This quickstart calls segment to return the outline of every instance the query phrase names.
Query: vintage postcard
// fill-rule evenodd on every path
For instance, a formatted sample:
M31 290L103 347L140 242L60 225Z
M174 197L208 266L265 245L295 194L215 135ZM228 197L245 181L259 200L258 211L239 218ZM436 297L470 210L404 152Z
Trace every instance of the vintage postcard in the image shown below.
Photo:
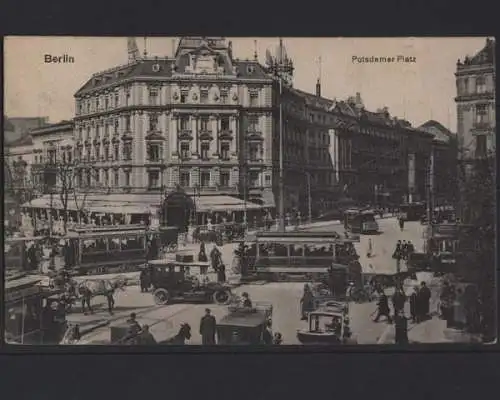
M4 341L10 345L122 345L266 346L309 345L339 346L389 344L495 343L496 339L495 194L495 39L486 37L364 38L91 37L17 37L5 38L4 193Z

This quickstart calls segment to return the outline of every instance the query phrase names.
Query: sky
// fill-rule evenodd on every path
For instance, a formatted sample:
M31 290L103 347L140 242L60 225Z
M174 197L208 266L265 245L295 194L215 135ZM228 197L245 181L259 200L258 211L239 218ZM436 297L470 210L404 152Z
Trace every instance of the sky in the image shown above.
M430 119L436 120L456 132L456 109L454 101L456 94L455 73L457 60L474 54L483 48L486 37L456 37L452 38L283 38L288 54L294 60L294 87L314 94L316 81L321 71L322 97L341 100L360 92L366 109L374 111L387 105L390 115L408 119L416 127ZM19 37L6 37L4 44L4 96L5 114L9 117L19 117L48 116L51 123L74 117L74 94L94 73L127 63L127 38L93 37ZM253 59L256 39L259 61L264 64L266 48L273 51L279 42L279 38L226 38L233 43L234 58ZM173 41L180 38L149 38L136 38L141 54L146 46L149 56L170 56L173 51ZM353 57L396 57L400 55L414 57L415 63L353 63ZM45 53L57 56L66 54L75 58L74 64L44 64Z

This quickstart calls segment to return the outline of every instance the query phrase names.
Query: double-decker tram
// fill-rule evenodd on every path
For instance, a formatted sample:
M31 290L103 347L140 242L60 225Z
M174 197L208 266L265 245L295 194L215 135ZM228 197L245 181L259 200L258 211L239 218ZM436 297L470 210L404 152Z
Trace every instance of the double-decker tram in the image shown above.
M149 229L143 225L136 225L93 227L81 227L75 228L67 234L63 251L65 259L65 265L80 274L87 275L97 275L101 274L133 272L138 271L141 265L149 259L156 259L164 248L176 249L177 241L177 228L162 229L162 231Z
M322 232L287 232L283 233L261 232L252 240L247 240L248 249L245 255L245 275L253 275L263 280L276 281L299 280L314 280L326 277L335 269L341 270L348 274L351 261L357 261L358 257L352 241L340 238L338 234Z

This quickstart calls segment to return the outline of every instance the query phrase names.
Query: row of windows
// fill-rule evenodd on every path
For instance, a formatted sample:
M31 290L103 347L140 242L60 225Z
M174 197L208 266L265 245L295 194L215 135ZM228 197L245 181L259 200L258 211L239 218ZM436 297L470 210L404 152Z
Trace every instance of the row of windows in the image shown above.
M459 93L464 94L480 94L488 92L487 80L485 76L479 76L475 78L465 78L462 80L457 80L457 89ZM460 88L460 81L463 84ZM473 87L473 90L470 88ZM493 81L493 85L495 84ZM494 81L494 76L493 79Z
M118 91L111 94L99 96L90 99L82 100L77 100L77 114L87 114L101 111L105 111L117 108L121 106L119 93ZM126 89L125 94L125 99L124 106L128 106L130 102L130 91Z

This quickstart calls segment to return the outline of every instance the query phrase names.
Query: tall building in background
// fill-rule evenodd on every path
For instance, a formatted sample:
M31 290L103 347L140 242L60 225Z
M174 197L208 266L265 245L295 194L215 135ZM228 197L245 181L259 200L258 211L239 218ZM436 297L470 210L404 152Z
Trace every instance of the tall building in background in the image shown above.
M484 48L472 57L465 57L463 61L458 60L456 74L457 97L455 99L457 106L457 132L461 158L470 159L487 157L488 153L495 150L495 131L496 127L495 118L495 41L487 38Z

